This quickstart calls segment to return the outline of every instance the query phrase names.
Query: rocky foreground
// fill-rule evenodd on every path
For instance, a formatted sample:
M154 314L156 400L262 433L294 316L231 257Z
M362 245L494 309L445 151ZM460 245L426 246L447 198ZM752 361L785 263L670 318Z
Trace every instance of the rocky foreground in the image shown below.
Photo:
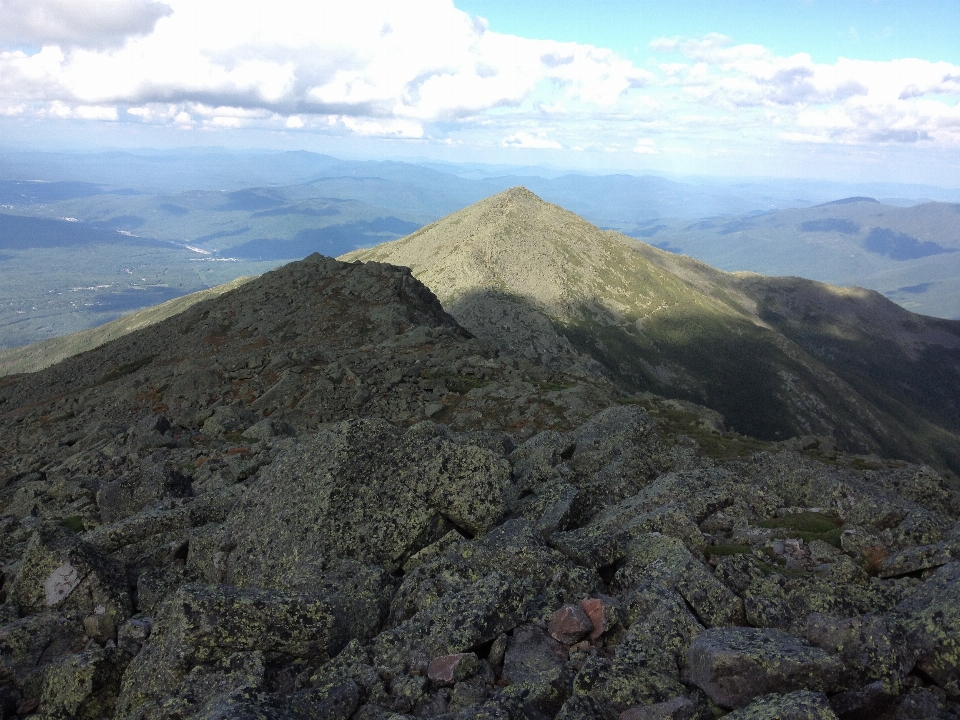
M342 263L314 256L246 284L232 293L39 373L0 379L0 558L3 562L0 712L3 718L403 718L606 719L673 718L959 718L960 709L960 494L931 467L841 454L823 437L764 444L722 432L714 413L648 396L624 396L596 374L559 372L469 336L406 269Z

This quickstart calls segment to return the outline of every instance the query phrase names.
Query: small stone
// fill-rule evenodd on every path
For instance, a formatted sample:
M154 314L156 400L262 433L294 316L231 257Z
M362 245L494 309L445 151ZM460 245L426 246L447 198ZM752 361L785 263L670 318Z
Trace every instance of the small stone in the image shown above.
M591 622L592 628L589 637L594 640L608 631L619 623L619 602L613 598L602 595L596 598L585 598L578 603Z
M566 605L555 612L549 624L548 631L551 637L566 645L572 645L589 633L594 630L594 625L588 615L579 605Z
M116 637L116 627L112 616L101 613L88 616L83 619L83 625L86 635L102 645Z
M117 631L117 645L123 650L131 655L135 655L139 653L150 634L152 628L153 620L149 617L143 618L132 618L128 620L119 627Z
M21 716L29 715L35 711L39 705L41 699L37 698L29 698L22 701L17 708L17 714Z
M451 686L476 672L478 665L478 659L476 654L472 653L460 653L443 656L433 659L428 668L427 675L430 681L439 686Z
M508 637L504 634L500 634L493 642L487 659L490 664L495 667L502 666L506 650L508 646Z

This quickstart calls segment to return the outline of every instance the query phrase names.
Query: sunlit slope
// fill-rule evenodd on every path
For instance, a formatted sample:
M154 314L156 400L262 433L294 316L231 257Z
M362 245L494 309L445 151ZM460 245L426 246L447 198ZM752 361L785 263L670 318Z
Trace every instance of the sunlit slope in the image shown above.
M806 334L788 326L769 308L778 291L763 278L723 273L689 258L673 255L614 232L604 231L521 188L514 188L453 214L405 238L344 256L351 260L373 260L409 266L465 328L498 342L505 351L587 369L599 369L630 391L648 391L698 402L721 412L732 429L771 440L806 434L833 435L848 449L925 458L960 468L960 412L946 400L936 412L927 413L920 395L906 391L899 385L924 385L925 379L906 367L902 378L879 390L870 383L881 364L896 376L897 368L876 356L875 343L846 349L868 371L844 373L833 356L819 352L813 327ZM960 387L960 325L946 321L933 336L925 330L930 320L913 315L880 298L885 305L878 313L902 313L919 329L902 341L927 348L938 359L937 383L952 377L952 388Z
M50 366L66 358L93 349L132 332L157 323L182 312L198 302L219 296L242 285L253 278L243 277L230 282L173 299L164 303L132 313L100 326L16 348L0 351L0 376L37 371Z

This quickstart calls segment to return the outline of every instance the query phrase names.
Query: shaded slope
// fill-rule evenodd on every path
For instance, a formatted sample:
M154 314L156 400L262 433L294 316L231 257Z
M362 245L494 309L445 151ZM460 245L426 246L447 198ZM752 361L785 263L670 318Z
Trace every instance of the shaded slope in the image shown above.
M518 356L535 357L579 371L599 370L629 391L648 391L696 402L719 411L736 431L769 440L807 434L832 435L847 449L919 458L960 469L960 413L955 405L960 376L955 359L960 325L914 316L889 303L875 308L876 337L854 339L841 356L817 352L817 343L771 316L764 277L744 278L716 271L698 262L666 253L614 232L606 232L518 187L471 206L396 242L349 254L348 259L379 260L409 266L464 326ZM891 356L881 359L877 343L894 341L913 347L937 368L925 374ZM924 398L936 393L945 396L934 411L924 410ZM897 338L889 336L890 319L901 314L911 322L898 324ZM862 369L855 372L846 368L854 356ZM793 319L805 329L802 313ZM854 307L861 301L848 292Z

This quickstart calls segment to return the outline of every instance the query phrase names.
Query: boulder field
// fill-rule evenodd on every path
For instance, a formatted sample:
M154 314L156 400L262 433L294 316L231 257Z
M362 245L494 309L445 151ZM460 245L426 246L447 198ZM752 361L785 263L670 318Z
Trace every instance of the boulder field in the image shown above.
M155 326L35 374L0 380L0 558L3 574L0 614L0 714L3 718L369 720L392 718L622 720L655 719L960 718L960 497L951 477L924 465L838 452L826 437L762 443L722 431L711 412L645 395L626 395L594 376L566 374L508 356L463 330L407 271L387 265L357 266L316 257L277 271ZM312 297L309 322L283 313L294 297Z

